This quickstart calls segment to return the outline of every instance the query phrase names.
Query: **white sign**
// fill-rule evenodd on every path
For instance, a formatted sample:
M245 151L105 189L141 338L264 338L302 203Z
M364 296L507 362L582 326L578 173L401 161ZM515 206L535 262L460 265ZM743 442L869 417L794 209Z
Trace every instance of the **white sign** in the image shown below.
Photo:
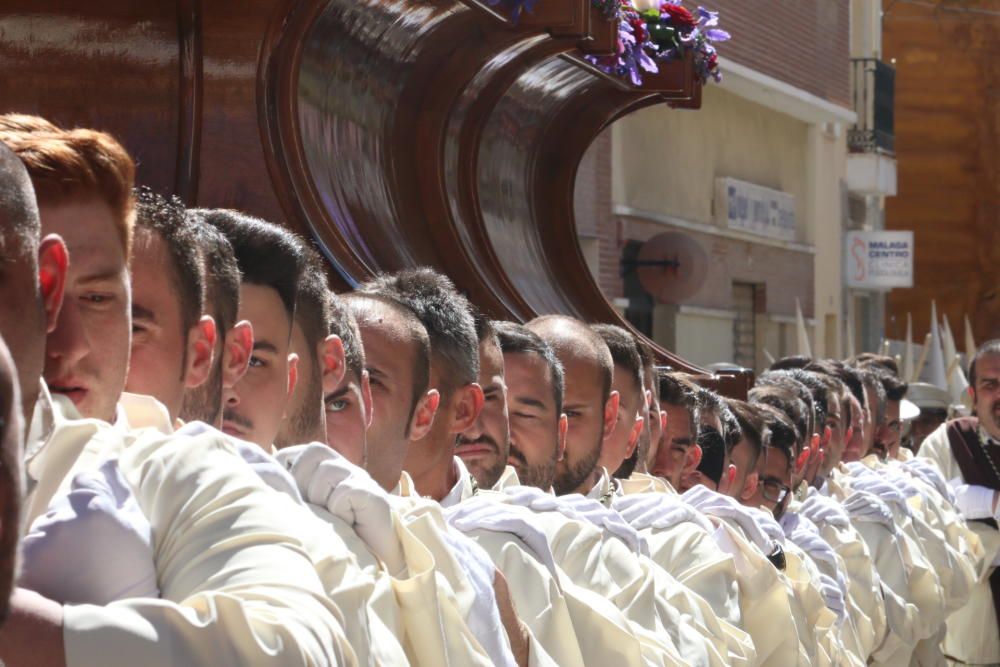
M796 241L796 234L794 196L786 193L732 178L717 178L715 192L717 224L733 229L783 241Z
M847 287L881 290L913 287L913 277L914 239L912 231L885 231L875 232L851 231L846 234L845 256L846 260L845 272Z

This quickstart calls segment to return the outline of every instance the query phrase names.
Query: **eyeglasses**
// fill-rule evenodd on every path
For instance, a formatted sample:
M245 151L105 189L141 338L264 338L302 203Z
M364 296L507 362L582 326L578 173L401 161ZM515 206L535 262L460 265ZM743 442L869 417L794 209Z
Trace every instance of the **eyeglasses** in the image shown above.
M762 480L762 492L765 499L777 503L781 503L786 497L790 491L790 487L779 480L772 478Z

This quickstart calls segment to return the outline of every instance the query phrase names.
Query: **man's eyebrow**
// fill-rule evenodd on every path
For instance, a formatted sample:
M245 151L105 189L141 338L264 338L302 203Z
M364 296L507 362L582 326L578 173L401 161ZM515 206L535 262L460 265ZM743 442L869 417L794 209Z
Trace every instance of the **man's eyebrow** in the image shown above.
M132 307L132 315L133 319L140 319L149 320L155 322L156 318L153 311L141 305L139 305L133 302Z
M121 275L122 268L116 266L99 269L93 273L80 277L77 281L81 284L86 284L117 279Z
M547 405L541 400L529 397L515 397L515 402L529 407L533 407L542 410L547 410Z
M270 352L277 353L278 350L275 344L269 342L264 340L255 340L253 346L253 351L265 351Z
M341 398L349 391L350 387L346 384L345 386L328 394L324 399L325 403L337 400Z
M693 445L694 439L690 437L683 437L679 438L672 438L672 444L677 445L688 446Z
M369 373L369 377L379 377L383 378L387 377L385 373L376 367L369 365L365 368Z

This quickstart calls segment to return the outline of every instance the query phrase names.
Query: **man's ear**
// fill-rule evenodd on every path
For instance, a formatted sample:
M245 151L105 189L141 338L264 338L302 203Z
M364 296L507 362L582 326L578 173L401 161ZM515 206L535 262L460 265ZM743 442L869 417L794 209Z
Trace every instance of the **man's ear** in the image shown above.
M373 422L373 404L370 386L370 379L368 370L362 370L360 386L362 402L365 412L365 430L369 429Z
M723 471L718 487L718 492L723 495L730 495L730 490L738 472L736 466L732 464L728 464Z
M755 471L748 474L745 481L743 490L739 495L739 500L744 501L749 501L756 493L759 482L759 473Z
M298 367L299 357L297 353L289 353L287 358L288 360L288 374L287 397L291 398L298 381Z
M431 389L419 400L411 420L409 432L409 439L413 442L419 441L428 434L433 424L436 413L440 403L440 393L435 389Z
M50 333L55 329L63 300L69 261L69 253L61 237L55 234L50 234L40 241L38 253L38 277L46 322L46 333Z
M689 472L696 469L700 463L703 457L703 451L699 444L694 444L688 447L686 455L685 463L683 468L684 472Z
M217 333L215 321L211 316L205 315L189 330L187 341L187 366L184 377L185 387L189 389L197 387L204 383L210 377L215 357L215 352Z
M346 370L345 352L342 341L338 335L329 335L319 343L319 357L321 365L322 383L324 394L330 393L336 390L343 380Z
M484 405L484 393L479 383L470 383L457 390L455 398L456 403L455 418L450 432L460 433L470 428L475 424Z
M236 323L225 336L223 352L222 370L223 374L223 387L232 388L240 381L247 371L253 348L254 336L251 323L245 319Z
M557 461L563 461L567 444L568 422L568 416L564 413L560 415L558 426L557 455Z
M616 391L612 391L604 406L604 417L603 438L606 439L611 436L617 423L620 401L620 394Z
M637 416L629 435L627 450L624 457L627 459L632 456L637 444L645 423L645 419L641 416Z

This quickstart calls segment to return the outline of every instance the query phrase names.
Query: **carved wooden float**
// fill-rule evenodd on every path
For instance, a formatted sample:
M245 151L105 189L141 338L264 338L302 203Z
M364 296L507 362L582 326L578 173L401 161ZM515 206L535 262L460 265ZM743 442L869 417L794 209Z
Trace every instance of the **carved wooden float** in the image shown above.
M583 0L540 0L533 13L513 18L505 5L488 5L476 0L256 0L180 1L175 5L111 0L80 9L78 3L32 0L5 4L0 23L5 39L0 45L3 109L42 114L61 124L97 126L117 134L139 160L139 179L159 190L177 192L191 205L236 207L288 225L315 238L333 267L335 283L345 288L377 272L427 263L444 271L482 308L494 316L524 320L548 311L627 325L593 281L577 242L572 201L577 168L587 147L611 122L641 107L663 103L695 109L700 103L700 88L689 60L671 63L637 89L593 70L582 58L586 53L606 53L618 29ZM700 375L712 375L659 348L663 363ZM748 376L717 379L728 394L745 394Z

